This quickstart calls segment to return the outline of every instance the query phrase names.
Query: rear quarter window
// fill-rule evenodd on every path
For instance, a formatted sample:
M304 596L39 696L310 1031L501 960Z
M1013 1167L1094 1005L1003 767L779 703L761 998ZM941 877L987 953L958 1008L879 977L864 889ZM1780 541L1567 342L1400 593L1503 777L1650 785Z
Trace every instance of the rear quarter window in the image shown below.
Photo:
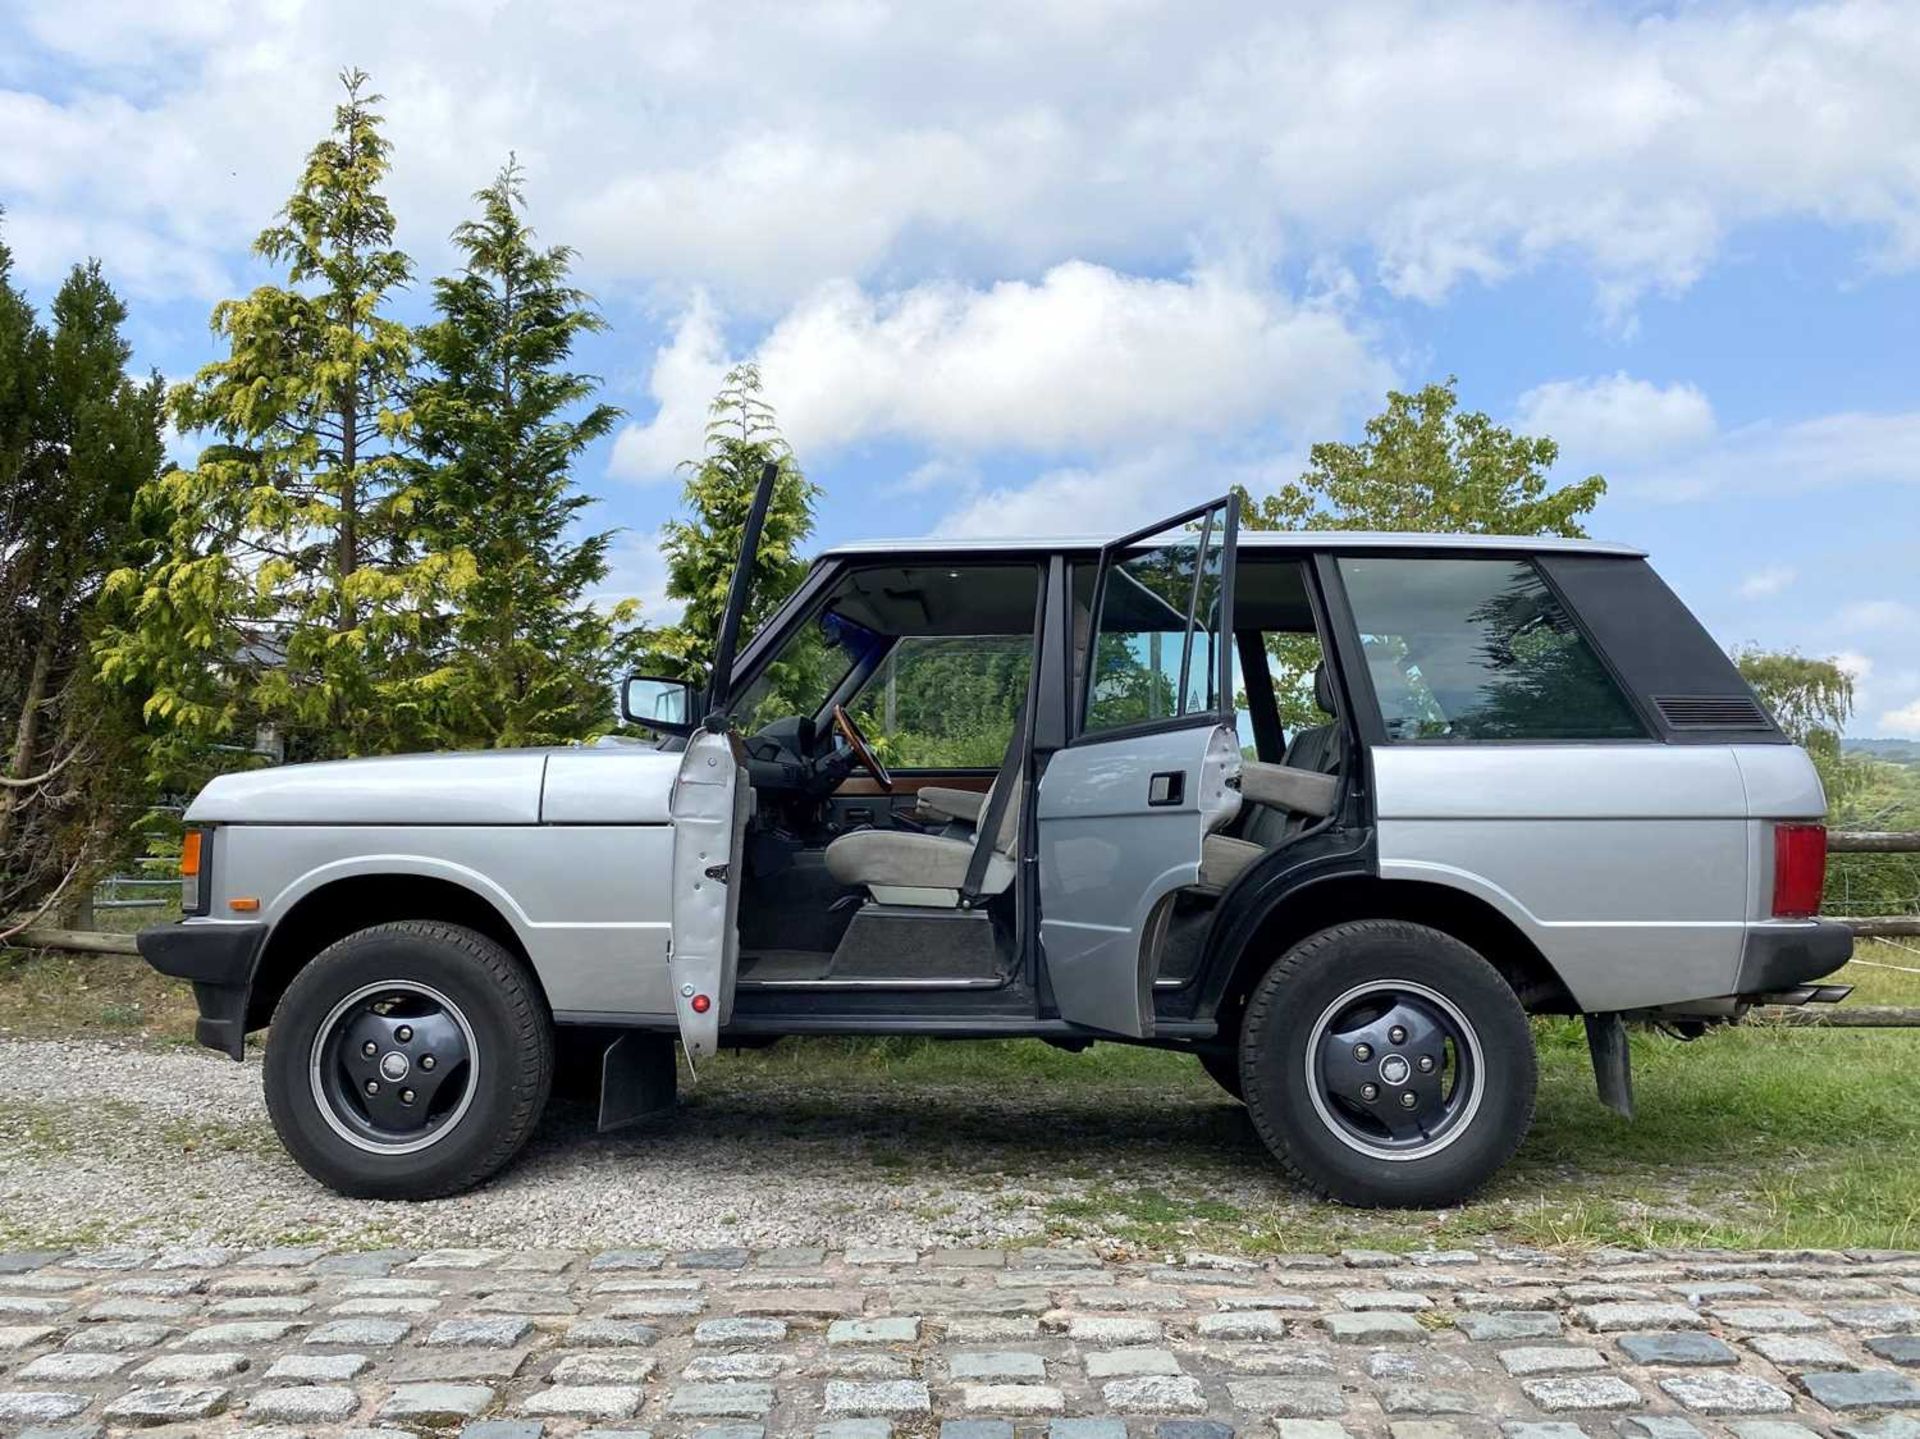
M1613 740L1646 738L1648 732L1608 671L1531 561L1525 559L1356 556L1337 561L1389 741Z

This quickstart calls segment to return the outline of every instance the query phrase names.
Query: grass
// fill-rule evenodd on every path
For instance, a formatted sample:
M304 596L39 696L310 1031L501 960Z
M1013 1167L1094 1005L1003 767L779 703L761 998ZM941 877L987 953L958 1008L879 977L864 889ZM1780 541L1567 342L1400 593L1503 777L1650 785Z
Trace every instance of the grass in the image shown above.
M692 1124L750 1125L775 1139L863 1157L874 1180L932 1216L963 1197L994 1210L1037 1215L1047 1235L1151 1252L1200 1248L1259 1253L1352 1244L1397 1249L1491 1237L1549 1246L1920 1247L1920 1109L1910 1098L1920 1059L1920 1030L1818 1030L1752 1023L1684 1043L1650 1031L1633 1036L1638 1119L1628 1124L1596 1103L1582 1028L1573 1021L1538 1022L1541 1081L1535 1126L1516 1159L1476 1201L1444 1213L1367 1213L1312 1203L1278 1180L1244 1117L1186 1055L1108 1043L1074 1054L1035 1041L809 1040L720 1056L685 1093ZM157 977L135 959L0 954L0 1034L41 1037L88 1035L158 1045L189 1043L194 1010L186 987ZM1920 1005L1920 976L1856 963L1840 975L1863 1003ZM59 1151L69 1140L60 1114L14 1107L12 1123L0 1122L0 1147ZM253 1138L216 1127L158 1137L179 1148L251 1148ZM1896 966L1919 958L1891 945L1866 945L1859 958Z

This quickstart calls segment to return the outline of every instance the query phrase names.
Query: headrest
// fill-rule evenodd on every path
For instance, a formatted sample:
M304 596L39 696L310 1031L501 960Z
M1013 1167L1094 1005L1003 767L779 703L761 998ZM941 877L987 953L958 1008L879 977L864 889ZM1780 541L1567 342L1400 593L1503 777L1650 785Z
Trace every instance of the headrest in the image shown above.
M1314 694L1316 703L1323 712L1331 717L1338 714L1333 684L1325 660L1316 665L1314 676Z

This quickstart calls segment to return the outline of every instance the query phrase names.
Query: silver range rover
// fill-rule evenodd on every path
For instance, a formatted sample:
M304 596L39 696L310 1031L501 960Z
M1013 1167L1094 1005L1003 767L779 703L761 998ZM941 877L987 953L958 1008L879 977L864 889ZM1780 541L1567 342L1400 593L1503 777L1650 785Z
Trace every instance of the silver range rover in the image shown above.
M673 1104L679 1047L694 1072L721 1046L820 1033L1036 1038L1075 1049L1101 1039L1185 1050L1239 1100L1285 1171L1310 1189L1359 1205L1446 1205L1488 1180L1526 1135L1537 1081L1529 1014L1585 1015L1601 1100L1631 1112L1625 1022L1650 1018L1686 1034L1739 1017L1750 1004L1830 1001L1846 991L1817 983L1850 957L1849 931L1816 917L1826 856L1821 784L1706 633L1634 549L1582 540L1239 531L1231 498L1115 541L857 544L829 551L759 633L737 642L763 487L708 685L634 676L622 708L654 737L567 748L406 756L292 766L217 778L191 804L186 919L142 933L141 952L160 971L194 982L201 1042L240 1058L246 1034L270 1025L264 1088L278 1134L304 1169L349 1196L430 1197L476 1185L513 1159L557 1084L580 1086L610 1127Z

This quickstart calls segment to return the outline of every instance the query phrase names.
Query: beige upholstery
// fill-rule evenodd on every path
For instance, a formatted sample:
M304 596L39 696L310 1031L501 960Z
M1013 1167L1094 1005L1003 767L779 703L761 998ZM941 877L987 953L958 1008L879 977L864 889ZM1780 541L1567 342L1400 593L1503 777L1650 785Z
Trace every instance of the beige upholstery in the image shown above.
M876 889L900 889L954 891L955 897L963 885L975 846L971 841L894 829L867 829L843 835L828 845L825 858L830 874L842 883ZM1012 881L1015 865L1011 856L997 852L990 858L981 891L989 895L1002 893Z
M956 906L974 852L975 840L894 829L868 829L840 836L829 845L824 855L829 874L844 885L867 887L882 902ZM981 893L990 896L1004 892L1012 882L1020 806L1018 792L1005 809L993 853L981 883ZM993 790L983 796L969 795L982 801L979 813L984 815ZM963 791L936 791L945 795Z
M1203 838L1199 878L1199 887L1215 893L1223 892L1243 871L1266 853L1265 848L1257 843L1222 835L1210 834Z
M1241 792L1244 800L1316 818L1325 817L1334 811L1339 785L1339 776L1284 765L1244 760L1241 775Z
M918 791L917 802L918 808L934 817L977 825L980 816L984 811L988 795L984 792L937 786L924 786Z

